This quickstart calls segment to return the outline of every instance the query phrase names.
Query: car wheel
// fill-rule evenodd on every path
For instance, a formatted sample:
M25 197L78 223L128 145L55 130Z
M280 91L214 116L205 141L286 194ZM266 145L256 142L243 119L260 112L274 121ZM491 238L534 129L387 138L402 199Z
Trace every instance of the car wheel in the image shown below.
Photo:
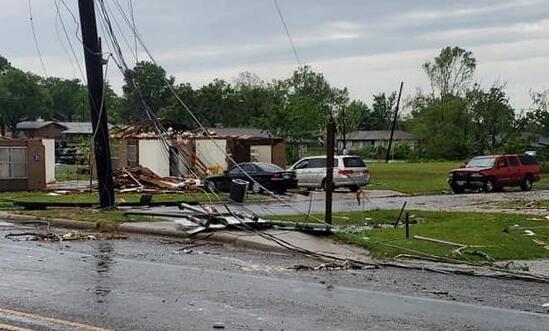
M532 180L530 176L526 176L523 181L521 185L521 190L524 191L529 191L532 189L533 185L533 184Z
M207 191L211 193L215 193L217 191L217 187L214 181L206 180L204 185L206 190Z
M465 192L463 191L465 191L463 187L457 186L452 186L452 191L456 194L461 194Z
M484 192L489 193L494 192L496 188L493 180L491 179L489 179L485 181L483 188Z
M251 186L251 191L255 194L259 194L263 192L263 189L259 183L255 182L253 182Z
M360 186L358 185L351 185L353 186L349 186L349 190L352 192L356 192L360 190Z
M321 189L325 191L327 191L327 183L326 179L323 179L321 183Z

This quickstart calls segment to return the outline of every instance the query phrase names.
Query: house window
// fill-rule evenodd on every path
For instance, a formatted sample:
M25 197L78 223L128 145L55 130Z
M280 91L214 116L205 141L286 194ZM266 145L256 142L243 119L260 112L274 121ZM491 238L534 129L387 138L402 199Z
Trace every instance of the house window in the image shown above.
M26 162L27 149L24 147L0 147L0 178L4 179L7 178L23 178L27 177L27 160Z
M138 160L137 159L137 145L135 144L128 144L127 147L127 158L128 164L129 166L133 166L137 165Z

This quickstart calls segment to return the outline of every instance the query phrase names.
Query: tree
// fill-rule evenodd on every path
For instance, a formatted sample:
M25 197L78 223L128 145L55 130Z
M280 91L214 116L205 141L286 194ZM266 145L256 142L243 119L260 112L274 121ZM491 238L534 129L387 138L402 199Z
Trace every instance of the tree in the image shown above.
M52 115L50 111L52 101L46 90L41 84L41 78L31 73L27 73L17 69L9 68L0 78L0 114L2 127L1 130L4 135L7 126L13 134L16 128L16 124L23 120L33 120L39 117L48 118Z
M394 112L394 108L396 104L397 95L396 92L392 92L391 94L387 95L384 93L379 93L374 95L373 98L372 111L368 119L368 123L364 123L366 127L371 130L387 130L391 125Z
M371 111L369 107L363 102L358 100L354 100L343 107L341 111L337 115L336 120L338 132L343 133L343 126L345 126L345 131L348 133L359 130L360 129L364 129L364 126L369 122L369 118L371 115Z
M517 121L517 129L522 132L529 132L541 134L545 136L549 136L549 89L537 92L531 92L530 95L532 100L532 104L529 110L523 113L521 117Z
M52 106L51 111L54 118L63 121L85 121L90 119L90 114L87 90L78 79L68 80L55 77L49 77L43 80L43 85L47 90L52 99Z
M11 65L9 61L4 57L0 55L0 75L4 73L6 71L11 68Z
M170 91L168 85L173 85L175 77L167 77L166 72L162 67L146 61L142 61L137 63L134 68L125 72L124 77L125 83L123 89L124 100L122 104L121 114L125 121L138 121L148 118L147 111L158 112L169 104L170 100ZM150 108L146 109L145 104Z
M290 78L280 81L275 81L268 86L269 91L268 95L272 98L265 115L256 119L256 123L262 128L274 134L285 138L291 141L297 141L305 139L310 139L323 132L329 116L333 116L337 118L338 114L349 103L348 91L344 89L338 89L331 86L322 74L314 72L308 67L302 67L295 71Z
M467 94L467 98L469 103L472 125L473 147L476 154L483 154L487 150L493 153L503 142L507 134L512 132L515 114L504 91L504 87L495 85L487 91L482 90L477 84L474 89Z
M472 52L466 50L459 47L446 47L441 50L440 54L431 61L425 62L422 66L430 81L433 97L445 98L447 96L459 96L463 94L469 85L474 73L476 66L476 60L473 56Z
M172 95L169 100L168 105L160 110L159 116L179 125L190 128L196 128L197 125L188 112L180 103L176 97ZM184 84L180 84L174 87L174 89L177 95L189 108L198 118L202 123L204 120L203 115L198 113L197 105L197 94L190 84L186 83ZM206 125L209 123L204 123L202 124Z
M471 149L470 132L472 126L470 117L467 110L467 99L460 97L448 96L442 100L436 99L428 103L422 108L414 110L414 114L409 124L411 131L415 134L418 141L417 149L423 156L429 159L447 159L460 160L469 157Z

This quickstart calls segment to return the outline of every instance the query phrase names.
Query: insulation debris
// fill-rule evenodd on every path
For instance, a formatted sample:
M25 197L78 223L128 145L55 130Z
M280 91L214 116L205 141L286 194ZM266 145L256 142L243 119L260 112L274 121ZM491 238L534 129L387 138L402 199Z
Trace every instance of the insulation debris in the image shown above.
M123 168L112 171L115 187L122 192L130 192L134 191L139 192L155 191L159 190L178 191L188 191L197 190L202 181L194 178L164 177L161 177L147 167L139 166Z

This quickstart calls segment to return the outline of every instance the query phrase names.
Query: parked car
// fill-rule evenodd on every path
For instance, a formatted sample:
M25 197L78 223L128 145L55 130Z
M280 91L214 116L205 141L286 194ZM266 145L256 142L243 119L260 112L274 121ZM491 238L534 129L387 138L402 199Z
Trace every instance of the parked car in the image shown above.
M343 187L347 187L353 192L359 191L360 187L369 184L370 179L369 170L367 166L362 159L356 156L344 155L334 157L334 184L335 188ZM310 189L321 188L326 189L326 156L317 156L313 157L307 157L300 160L288 169L295 172L298 180L298 186Z
M259 193L263 192L262 186L271 191L282 193L289 189L297 187L297 180L294 171L287 171L276 165L268 163L252 162L240 164L231 168L219 175L210 176L206 178L204 184L207 190L214 192L218 191L225 192L229 192L232 180L237 179L248 181L250 190L255 193ZM255 182L250 179L251 176Z
M540 168L535 158L530 155L494 155L490 156L480 156L472 159L463 167L449 171L448 182L450 186L455 193L463 193L465 189L481 189L486 192L490 192L503 189L505 187L511 187L515 186L520 187L524 192L532 189L533 183L540 180Z

